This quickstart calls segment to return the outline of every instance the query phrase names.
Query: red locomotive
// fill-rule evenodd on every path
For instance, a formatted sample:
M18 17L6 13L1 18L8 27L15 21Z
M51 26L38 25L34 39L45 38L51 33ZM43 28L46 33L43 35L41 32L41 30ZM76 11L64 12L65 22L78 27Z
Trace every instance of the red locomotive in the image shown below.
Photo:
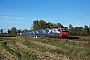
M62 38L68 38L69 36L68 28L66 27L57 27L59 28L55 27L57 28L53 28L49 30L48 35L49 37Z

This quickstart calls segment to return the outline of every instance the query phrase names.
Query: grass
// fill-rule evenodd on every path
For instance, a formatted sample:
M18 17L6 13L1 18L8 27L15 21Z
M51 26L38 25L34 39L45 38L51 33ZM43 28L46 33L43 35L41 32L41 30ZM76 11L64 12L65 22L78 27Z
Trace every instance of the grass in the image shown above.
M27 41L23 41L22 43L27 46L29 47L27 48L31 48L38 51L44 52L48 52L53 53L53 50L51 49L47 49L41 46L39 46L29 42L30 41L25 40Z
M38 39L26 37L24 36L25 37L22 36L18 38L22 39L20 40L16 38L8 38L10 37L6 38L8 37L3 38L5 37L0 37L0 41L3 41L1 42L0 43L0 47L1 49L5 49L6 51L19 58L25 60L38 60L39 58L31 53L32 52L28 51L27 50L15 45L14 42L16 41L24 45L33 50L35 50L41 52L48 52L54 54L59 54L67 56L72 60L72 59L75 60L80 60L78 59L85 60L89 60L90 58L90 50L89 46L86 46L72 43L67 41L63 42L57 42L59 41L54 42L51 40L36 38ZM58 49L55 50L50 48L46 49L48 48L44 47L41 46L30 42L29 40L36 41L43 43L44 43L54 46L58 47L62 49L62 51ZM13 46L10 46L11 45Z
M0 41L10 41L15 40L15 38L5 37L0 37Z
M26 60L38 60L39 58L38 57L33 55L31 52L27 51L24 49L20 48L20 50L17 50L21 52L21 59Z
M4 49L8 52L17 57L20 57L20 54L16 51L12 49L10 49L7 45L6 47L7 42L3 42L2 45L3 49Z
M0 37L0 39L2 42L0 44L0 48L3 49L4 49L12 55L17 57L19 60L23 59L24 60L38 60L38 58L36 56L32 55L33 54L28 51L26 51L26 50L21 48L17 49L18 48L15 44L15 40L14 42L15 38L10 38L4 37ZM9 41L7 43L7 40L11 40ZM17 41L17 40L16 39L16 41ZM9 47L9 45L10 45L10 46Z
M67 52L66 53L64 53L66 56L70 56L71 58L77 58L78 59L80 58L80 59L89 59L90 58L90 48L88 46L78 45L78 44L75 44L70 42L52 42L51 40L41 39L38 38L38 39L32 38L31 40L34 40L40 42L52 45L62 48L62 49L67 49ZM67 53L67 52L69 52ZM89 56L89 57L88 57Z
M15 44L15 41L12 41L8 42L8 47L13 48L11 49L15 49L14 50L19 52L21 56L17 58L20 58L18 59L29 60L35 60L39 59L39 58L33 55L32 54L31 52L27 51L27 50L20 47ZM18 41L17 39L16 41ZM9 47L9 45L10 45L10 46Z

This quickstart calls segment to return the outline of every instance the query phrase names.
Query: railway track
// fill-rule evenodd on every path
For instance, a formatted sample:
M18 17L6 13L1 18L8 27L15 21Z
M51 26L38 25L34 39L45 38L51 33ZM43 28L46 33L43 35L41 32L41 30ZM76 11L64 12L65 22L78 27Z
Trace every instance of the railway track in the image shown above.
M90 42L90 39L82 39L78 37L70 37L65 39L59 38L61 39L57 38L53 38L43 37L37 37L43 39L43 38L46 39L54 40L58 41L63 40L68 40L72 41L70 40L75 41L79 41ZM33 38L35 38L34 36Z
M54 38L42 37L37 37L43 39L52 40L54 42L71 42L71 43L83 45L90 46L90 40L88 39L82 39L78 37L70 37L66 39L64 39L60 38L62 39ZM33 38L35 38L34 36ZM28 37L29 37L29 36L28 35Z

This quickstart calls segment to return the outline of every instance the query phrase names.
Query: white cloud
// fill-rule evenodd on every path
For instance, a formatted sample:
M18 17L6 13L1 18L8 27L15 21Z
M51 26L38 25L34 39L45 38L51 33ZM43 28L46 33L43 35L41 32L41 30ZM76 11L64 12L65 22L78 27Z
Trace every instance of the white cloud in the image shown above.
M22 23L18 21L14 21L6 20L8 21L4 20L0 20L0 22L9 24L18 23Z
M22 17L17 17L5 16L0 16L0 20L1 19L9 20L7 19L12 20L24 20L24 18Z
M25 19L22 17L13 17L11 18L18 19Z
M0 18L6 18L4 19L8 18L12 18L8 16L0 16Z
M20 15L23 16L21 15L25 16L27 14L22 14L10 12L0 12L0 14L9 15Z
M33 19L31 20L36 19L39 17L32 17L29 19Z

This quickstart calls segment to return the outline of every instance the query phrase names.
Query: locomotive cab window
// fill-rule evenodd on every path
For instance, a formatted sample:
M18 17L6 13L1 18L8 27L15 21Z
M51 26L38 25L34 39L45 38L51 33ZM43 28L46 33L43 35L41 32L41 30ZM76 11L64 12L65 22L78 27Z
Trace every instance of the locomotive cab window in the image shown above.
M68 32L68 28L62 28L62 32Z

